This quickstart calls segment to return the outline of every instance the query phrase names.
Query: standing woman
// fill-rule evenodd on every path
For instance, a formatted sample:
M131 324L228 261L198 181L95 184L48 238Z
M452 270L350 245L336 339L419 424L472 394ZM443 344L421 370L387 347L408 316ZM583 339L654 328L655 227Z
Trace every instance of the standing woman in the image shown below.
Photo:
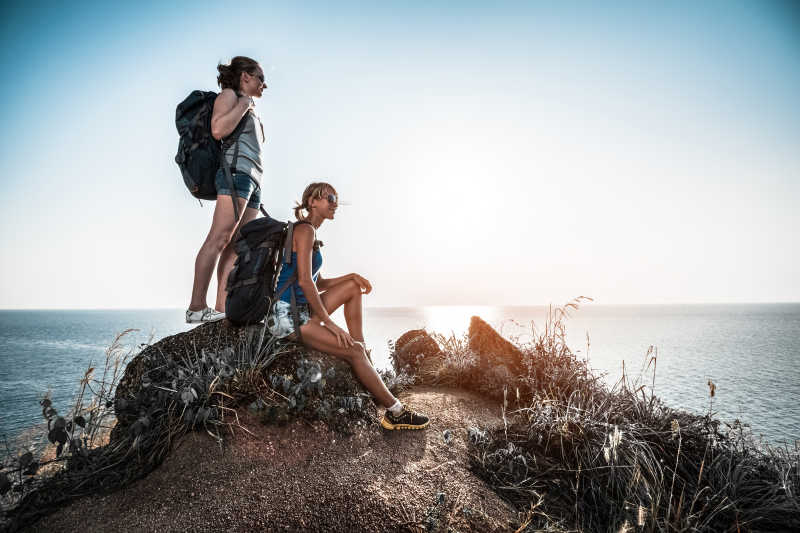
M256 218L260 204L260 181L263 171L262 156L265 139L261 121L254 111L254 98L259 98L266 86L263 70L254 59L237 55L228 65L220 64L217 68L219 73L217 81L222 90L215 100L211 121L211 133L214 138L223 141L224 154L222 164L230 169L234 191L230 187L228 176L223 168L219 169L216 175L217 200L210 230L196 257L194 280L190 305L186 312L186 323L214 322L225 317L226 281L235 260L235 255L231 242L239 227ZM206 296L215 265L217 269L218 284L215 307L207 307ZM226 143L225 138L232 134L241 121L240 134L232 143Z
M295 216L298 220L293 229L291 262L282 267L277 284L278 291L283 291L269 314L268 325L271 334L277 338L290 337L314 349L339 357L349 363L356 377L375 398L377 402L387 408L381 423L385 429L423 429L429 424L429 417L409 410L388 390L367 356L364 344L362 302L362 295L371 292L372 287L368 280L356 273L333 278L323 278L320 274L322 259L320 244L316 239L316 231L326 219L333 220L339 202L335 189L327 183L312 183L304 190L301 203L295 207ZM335 323L329 315L343 305L347 332ZM292 295L296 303L296 314L292 309Z

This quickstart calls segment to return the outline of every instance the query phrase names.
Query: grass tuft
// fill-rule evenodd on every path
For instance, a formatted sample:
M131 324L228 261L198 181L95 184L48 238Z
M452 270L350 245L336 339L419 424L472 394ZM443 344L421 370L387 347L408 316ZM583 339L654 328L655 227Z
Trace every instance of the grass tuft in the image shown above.
M108 349L102 369L92 361L80 382L74 405L68 415L60 416L49 396L41 399L42 413L48 424L43 429L51 444L44 450L12 449L7 446L5 459L0 465L0 502L3 511L2 530L15 530L59 509L64 504L80 496L117 490L144 476L160 465L180 438L191 431L204 431L222 444L224 435L244 428L238 423L237 408L246 407L266 423L283 423L295 418L325 420L332 428L347 432L375 418L375 405L342 361L339 366L293 343L260 336L255 340L245 337L231 346L212 338L201 349L172 346L166 354L159 343L147 346L134 358L123 348L122 340L129 330L119 335Z
M799 447L772 447L754 438L748 428L737 421L731 426L713 418L710 404L708 414L698 415L668 407L643 383L644 373L634 377L627 375L609 389L584 361L576 358L565 343L565 320L581 301L573 301L565 307L552 309L542 331L534 329L531 341L520 346L528 369L504 390L519 389L504 400L504 426L481 432L472 441L471 469L523 513L521 531L678 531L800 530L800 474L798 470ZM466 341L452 339L442 347L451 356L437 375L440 381L456 380L465 373L460 363L466 350ZM651 348L644 366L654 386L657 351ZM710 399L714 394L714 385L709 383Z

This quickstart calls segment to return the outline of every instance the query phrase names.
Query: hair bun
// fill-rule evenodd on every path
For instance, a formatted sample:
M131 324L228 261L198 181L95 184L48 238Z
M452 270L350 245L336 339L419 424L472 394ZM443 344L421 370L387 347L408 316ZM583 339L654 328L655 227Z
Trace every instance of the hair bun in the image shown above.
M217 78L217 83L222 89L229 88L234 89L234 91L239 92L239 82L241 73L244 72L252 73L258 67L258 63L253 59L243 56L236 56L231 59L229 63L219 63L217 67L219 74Z

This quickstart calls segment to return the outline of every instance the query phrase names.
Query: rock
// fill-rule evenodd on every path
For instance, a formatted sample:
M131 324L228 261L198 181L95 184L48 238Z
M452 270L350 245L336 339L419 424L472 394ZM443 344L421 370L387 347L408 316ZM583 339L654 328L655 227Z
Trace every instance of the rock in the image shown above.
M498 334L495 330L479 317L473 316L470 322L465 353L445 354L432 336L422 329L408 331L396 341L393 359L396 372L404 371L411 375L415 384L441 385L445 384L487 395L494 399L503 399L505 389L516 397L516 389L527 374L527 370L521 350Z
M395 343L395 349L392 358L395 371L399 373L404 370L420 376L425 375L424 369L440 365L443 354L437 342L423 329L409 330L399 337Z
M333 356L307 349L298 343L279 341L259 357L260 348L270 335L262 336L263 326L235 327L224 321L201 325L189 331L167 337L145 348L130 361L116 389L114 407L118 422L111 435L112 443L142 431L143 421L149 422L169 410L168 405L177 405L185 423L195 426L221 420L223 411L217 405L220 396L212 396L212 389L235 395L238 391L248 396L246 405L252 405L254 394L264 395L264 405L255 410L265 423L274 422L284 423L295 417L325 420L335 427L347 431L352 422L374 418L376 410L372 397L355 377L347 363Z
M478 316L472 316L468 333L469 347L478 357L478 366L482 372L493 370L503 376L510 378L516 376L521 376L525 374L525 367L523 354L519 349L499 334L487 323Z
M185 357L193 357L200 354L204 350L209 350L215 353L229 347L250 345L261 332L263 326L237 327L232 326L225 320L201 325L188 331L164 338L144 349L129 362L116 390L116 397L121 398L132 398L141 387L141 378L161 359L173 360L178 361Z

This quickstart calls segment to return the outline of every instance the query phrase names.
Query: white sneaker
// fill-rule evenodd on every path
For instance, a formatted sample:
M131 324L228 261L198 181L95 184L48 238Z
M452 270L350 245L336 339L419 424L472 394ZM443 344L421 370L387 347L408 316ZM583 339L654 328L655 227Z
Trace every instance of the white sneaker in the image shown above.
M207 306L205 309L196 311L186 310L186 323L205 323L218 321L225 318L225 314Z

